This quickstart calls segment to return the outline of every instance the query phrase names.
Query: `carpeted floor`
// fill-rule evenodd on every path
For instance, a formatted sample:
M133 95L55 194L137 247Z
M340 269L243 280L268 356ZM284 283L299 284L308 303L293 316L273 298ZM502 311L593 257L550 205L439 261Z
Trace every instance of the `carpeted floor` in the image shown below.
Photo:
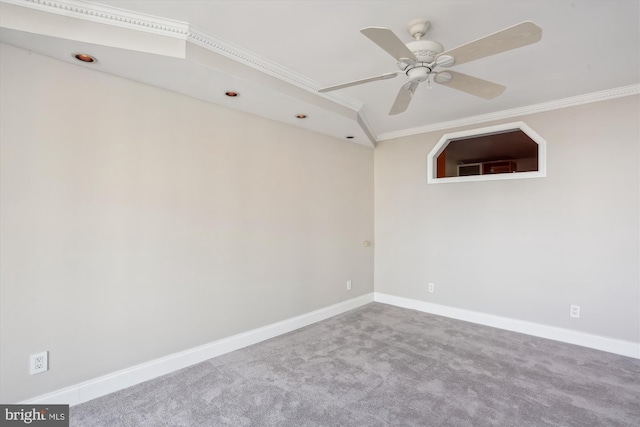
M71 408L71 426L235 426L515 426L605 426L640 426L640 360L372 302L363 307L296 331Z

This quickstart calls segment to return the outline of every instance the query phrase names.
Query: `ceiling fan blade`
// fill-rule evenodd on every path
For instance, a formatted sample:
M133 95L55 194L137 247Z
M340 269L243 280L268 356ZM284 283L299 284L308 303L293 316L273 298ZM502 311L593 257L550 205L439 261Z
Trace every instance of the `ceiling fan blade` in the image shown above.
M509 50L525 46L536 42L540 40L542 35L542 31L540 27L531 22L527 21L497 32L463 45L444 52L438 56L437 61L442 57L438 65L445 66L457 65L475 60ZM451 57L454 61L445 61Z
M324 88L319 89L318 92L323 93L340 89L370 82L389 79L396 77L400 72L391 72L378 76L362 79L341 84Z
M491 99L500 95L507 87L495 83L454 71L447 70L437 73L434 78L435 82L485 99Z
M411 60L418 61L414 55L400 39L390 30L386 28L376 27L368 27L361 30L362 35L363 34L392 56L397 60L404 58L413 59Z
M391 109L388 115L395 115L404 112L408 107L414 93L419 84L418 82L409 82L401 87L399 92Z

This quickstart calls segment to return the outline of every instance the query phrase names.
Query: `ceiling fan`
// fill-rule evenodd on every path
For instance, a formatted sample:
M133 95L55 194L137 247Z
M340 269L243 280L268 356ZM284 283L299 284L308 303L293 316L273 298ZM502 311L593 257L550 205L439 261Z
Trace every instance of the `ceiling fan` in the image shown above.
M486 99L491 99L500 95L505 90L504 86L488 81L451 70L437 71L439 67L445 68L461 64L537 42L541 39L542 30L532 22L524 22L446 51L440 43L422 38L430 27L430 22L425 19L417 19L408 23L407 30L415 40L405 44L390 29L378 27L368 27L361 30L363 34L396 59L399 70L377 76L349 82L320 89L322 93L380 80L390 79L404 73L411 80L402 86L388 115L399 114L407 109L414 93L420 83L426 81L429 86L431 81Z

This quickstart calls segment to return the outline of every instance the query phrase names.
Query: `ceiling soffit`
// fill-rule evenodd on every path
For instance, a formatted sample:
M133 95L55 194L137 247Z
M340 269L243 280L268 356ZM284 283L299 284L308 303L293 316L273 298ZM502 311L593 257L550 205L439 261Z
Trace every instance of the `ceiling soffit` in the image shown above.
M307 78L242 48L211 35L185 22L145 15L116 8L73 0L0 0L0 27L13 30L70 40L186 60L198 65L214 69L268 88L285 97L299 101L324 114L336 115L338 121L346 119L360 128L360 137L352 141L374 148L376 138L359 112L362 107L361 103L340 94L321 94L317 92L319 85ZM303 127L326 134L323 129L315 129L307 123ZM78 32L77 19L86 21ZM191 48L190 44L204 49Z

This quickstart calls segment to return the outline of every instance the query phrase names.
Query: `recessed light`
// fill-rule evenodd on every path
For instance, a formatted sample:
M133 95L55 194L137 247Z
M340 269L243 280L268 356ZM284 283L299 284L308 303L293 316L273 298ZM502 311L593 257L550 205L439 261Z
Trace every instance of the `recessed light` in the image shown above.
M303 114L298 114L297 113L296 118L300 119L304 119L307 118L307 115Z
M78 60L87 63L92 63L97 62L97 58L93 57L90 55L82 53L72 55Z
M229 91L225 92L225 95L229 97L235 97L239 96L239 93L234 91Z
M350 135L345 137L348 139L352 139L355 137Z

